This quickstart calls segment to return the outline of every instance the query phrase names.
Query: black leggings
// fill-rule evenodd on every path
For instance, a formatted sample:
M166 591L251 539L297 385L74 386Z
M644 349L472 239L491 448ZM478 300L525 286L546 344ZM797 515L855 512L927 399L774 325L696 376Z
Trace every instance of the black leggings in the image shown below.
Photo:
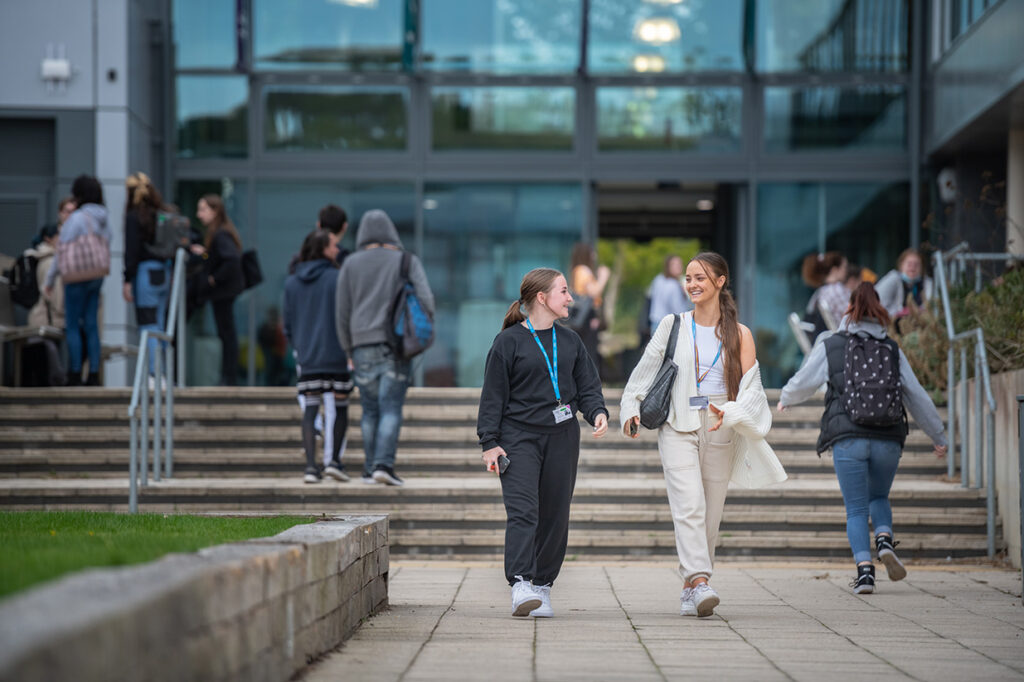
M565 428L553 433L538 433L517 428L504 421L499 442L510 460L510 466L501 477L502 492L507 515L505 542L505 574L510 585L515 584L518 575L539 585L551 585L558 576L567 548L570 504L574 488L579 456L580 428L575 419Z
M211 302L213 312L218 334L222 347L221 378L221 385L228 386L233 386L237 384L238 357L238 341L233 310L234 298L215 300Z

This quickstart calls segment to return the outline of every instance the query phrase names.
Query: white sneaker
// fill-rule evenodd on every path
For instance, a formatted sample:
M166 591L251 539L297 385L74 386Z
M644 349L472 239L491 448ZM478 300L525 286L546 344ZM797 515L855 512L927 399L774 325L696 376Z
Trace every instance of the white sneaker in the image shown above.
M554 614L551 604L550 598L551 586L538 586L534 585L534 590L541 600L541 606L531 611L529 615L536 618L552 618Z
M706 583L699 583L692 588L691 598L694 603L698 617L707 617L713 615L714 609L720 603L720 599L716 592Z
M696 605L693 598L693 587L684 587L680 597L680 616L697 616L698 614Z
M514 576L519 580L511 587L513 611L512 615L516 617L523 617L527 616L534 610L542 606L542 601L531 582L524 579L520 576Z

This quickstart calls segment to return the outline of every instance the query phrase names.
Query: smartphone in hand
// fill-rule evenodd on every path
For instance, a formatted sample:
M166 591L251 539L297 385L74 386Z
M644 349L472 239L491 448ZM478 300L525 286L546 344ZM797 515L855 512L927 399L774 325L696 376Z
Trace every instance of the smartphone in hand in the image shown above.
M498 469L499 475L504 474L510 465L510 461L508 457L504 455L499 455L497 459Z

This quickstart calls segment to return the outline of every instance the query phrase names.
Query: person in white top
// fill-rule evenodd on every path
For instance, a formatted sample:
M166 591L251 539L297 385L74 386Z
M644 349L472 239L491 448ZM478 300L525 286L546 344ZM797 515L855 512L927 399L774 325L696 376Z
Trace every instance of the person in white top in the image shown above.
M658 274L650 285L650 328L655 329L660 321L668 314L686 312L693 309L693 305L685 295L680 278L683 273L683 262L680 256L673 254L666 258L663 272Z
M686 267L685 286L695 310L681 315L673 360L679 368L672 389L668 420L658 429L658 444L672 514L678 558L684 585L681 596L681 616L710 616L721 600L708 584L729 481L748 487L759 487L784 480L787 476L765 439L771 424L771 412L761 383L753 336L746 326L739 323L735 301L727 288L729 273L727 262L717 252L698 253ZM652 384L663 361L676 314L664 316L624 389L620 411L624 436L638 438L640 404Z

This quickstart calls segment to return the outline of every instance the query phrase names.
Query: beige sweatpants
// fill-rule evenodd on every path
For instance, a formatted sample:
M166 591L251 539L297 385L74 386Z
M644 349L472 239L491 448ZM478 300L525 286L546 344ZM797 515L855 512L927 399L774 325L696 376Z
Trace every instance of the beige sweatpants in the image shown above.
M715 550L731 471L733 430L724 426L711 433L706 429L718 420L708 409L701 412L702 424L697 431L679 433L666 424L659 429L658 441L673 521L680 571L684 579L689 582L698 577L711 578ZM725 396L712 397L711 401L720 404L725 401Z

